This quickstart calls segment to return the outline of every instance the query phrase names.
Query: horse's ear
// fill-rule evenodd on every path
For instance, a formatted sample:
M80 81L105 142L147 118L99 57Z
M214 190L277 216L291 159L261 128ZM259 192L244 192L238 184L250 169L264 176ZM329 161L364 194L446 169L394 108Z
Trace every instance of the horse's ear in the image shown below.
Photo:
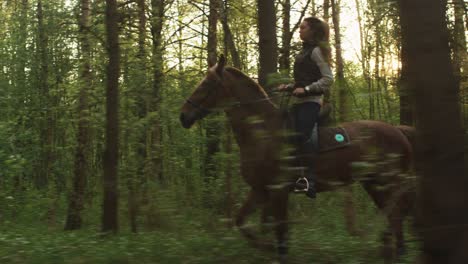
M226 62L226 60L223 54L221 54L218 60L218 62L216 68L216 72L218 76L222 77L222 75Z

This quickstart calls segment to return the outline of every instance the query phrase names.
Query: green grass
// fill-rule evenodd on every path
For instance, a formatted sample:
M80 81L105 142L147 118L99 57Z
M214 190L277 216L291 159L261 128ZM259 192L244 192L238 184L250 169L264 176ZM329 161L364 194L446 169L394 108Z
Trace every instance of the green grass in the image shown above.
M277 255L251 248L237 230L226 228L226 219L212 212L213 210L182 206L165 202L166 206L158 209L158 226L148 229L141 223L142 231L136 234L129 233L126 221L124 206L121 207L121 231L115 235L102 235L99 231L99 223L100 211L98 207L86 210L87 221L83 230L70 232L63 231L64 211L64 202L60 202L55 223L51 224L43 217L37 217L37 211L43 211L44 207L36 200L37 206L25 206L23 211L17 215L17 221L3 217L0 229L0 263L137 263L272 263ZM290 219L294 222L290 226L290 263L304 263L371 264L384 263L379 253L381 245L380 234L385 228L385 220L369 202L364 194L357 190L355 196L358 228L362 231L361 236L350 236L346 230L342 206L343 198L337 193L320 194L315 202L301 196L294 196L291 200ZM398 263L412 263L417 252L417 243L408 243L409 254ZM248 223L255 226L259 217L255 214ZM274 241L274 231L267 234L265 240Z

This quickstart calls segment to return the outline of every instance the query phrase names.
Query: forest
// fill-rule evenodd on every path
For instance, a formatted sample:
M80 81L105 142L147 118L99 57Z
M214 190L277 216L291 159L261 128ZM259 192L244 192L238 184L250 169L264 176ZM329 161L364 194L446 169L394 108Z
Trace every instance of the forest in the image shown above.
M428 263L459 264L468 263L468 154L467 4L464 0L82 0L0 0L0 263L365 263ZM403 186L411 195L404 201L408 216L399 227L404 232L404 248L392 227L392 208L398 198L391 196L385 206L374 203L366 189L366 178L360 176L392 163L392 155L381 161L372 156L352 165L354 183L335 187L333 192L320 192L313 201L300 194L291 194L286 202L289 229L287 258L277 252L283 241L275 241L283 222L276 222L257 209L244 225L257 230L269 249L250 244L236 218L252 188L242 177L240 150L233 127L223 111L214 111L189 129L181 127L181 108L207 75L208 68L219 66L221 57L226 59L226 65L240 70L262 86L275 105L281 105L274 90L279 84L292 82L294 59L301 48L299 26L303 18L316 16L330 26L331 65L335 82L323 101L331 105L330 126L360 120L378 120L401 128L412 151L410 169L399 176L398 187L388 183L376 191L378 195Z

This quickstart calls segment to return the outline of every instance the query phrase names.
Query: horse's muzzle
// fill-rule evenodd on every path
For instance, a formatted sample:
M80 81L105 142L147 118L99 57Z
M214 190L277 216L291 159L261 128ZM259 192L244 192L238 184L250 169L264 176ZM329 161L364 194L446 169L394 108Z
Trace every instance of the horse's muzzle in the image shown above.
M191 127L194 123L196 119L194 115L189 113L187 114L182 112L179 118L182 126L187 129Z

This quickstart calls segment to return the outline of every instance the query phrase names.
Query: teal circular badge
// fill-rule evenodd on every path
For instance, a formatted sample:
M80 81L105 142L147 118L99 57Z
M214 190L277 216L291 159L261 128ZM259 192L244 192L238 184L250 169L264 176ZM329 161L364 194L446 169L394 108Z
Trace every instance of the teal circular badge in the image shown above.
M345 139L343 135L341 134L336 134L335 136L335 140L338 142L343 142Z

